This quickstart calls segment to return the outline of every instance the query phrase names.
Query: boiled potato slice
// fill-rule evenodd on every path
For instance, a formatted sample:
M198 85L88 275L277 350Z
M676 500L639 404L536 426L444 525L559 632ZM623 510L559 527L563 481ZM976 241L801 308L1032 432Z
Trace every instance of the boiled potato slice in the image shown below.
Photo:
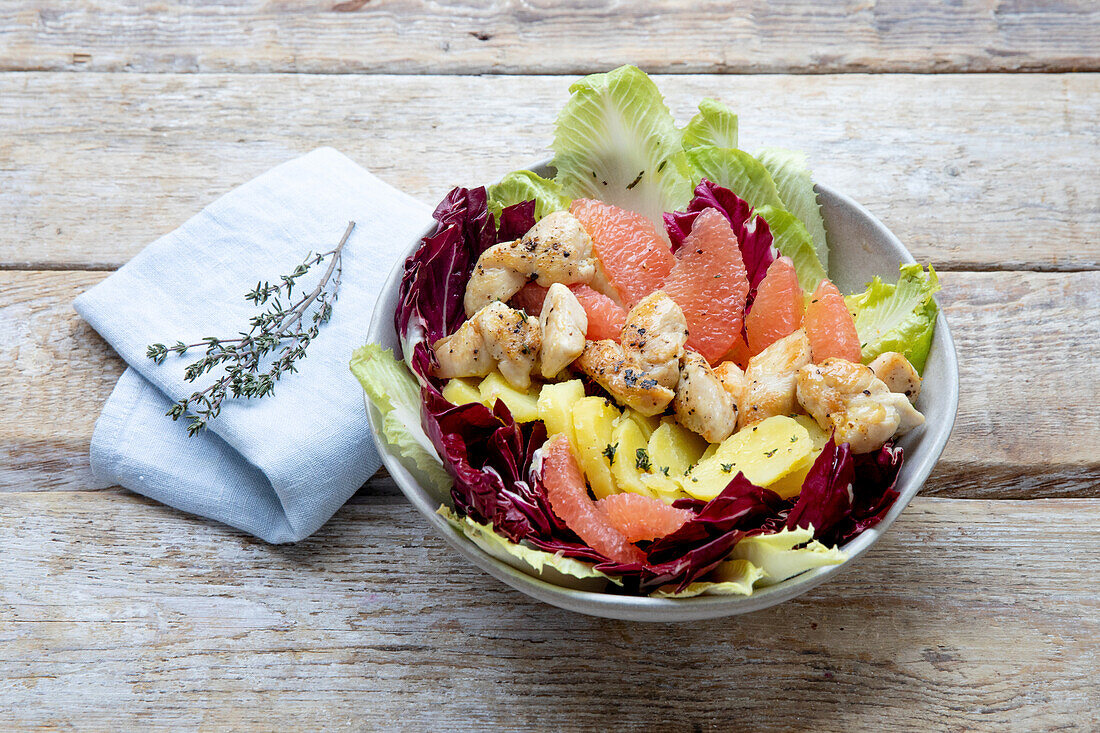
M611 441L616 447L614 460L611 464L611 472L619 492L630 492L649 496L650 492L643 479L651 464L648 454L647 443L643 431L633 419L624 416L613 429Z
M573 409L576 403L585 396L583 382L578 379L544 385L539 394L537 405L538 418L544 422L549 436L565 432L576 452L576 442L573 426Z
M653 433L661 424L659 416L646 416L629 407L624 409L623 414L623 418L632 420L637 424L641 431L645 440L648 441Z
M806 477L829 439L829 435L810 417L805 415L797 415L792 418L806 429L814 448L791 472L768 487L784 499L799 495Z
M757 486L769 487L796 469L813 451L813 444L805 427L788 416L774 416L739 431L721 443L712 457L702 460L686 475L679 478L682 489L695 498L709 500L720 494L738 472L744 473L747 479Z
M644 473L642 477L643 482L649 491L649 493L667 504L671 504L677 500L683 498L689 498L687 494L683 492L677 482L661 473Z
M696 463L707 448L707 443L701 437L679 425L674 419L664 418L649 438L648 451L654 472L672 478L682 475L688 467Z
M528 422L538 419L537 403L539 386L535 384L527 391L520 391L508 383L500 373L494 371L482 380L478 388L481 396L481 401L488 407L492 409L497 399L503 401L517 422Z
M476 384L469 379L461 378L455 378L447 381L442 390L443 397L453 404L458 405L481 402L481 394Z
M830 435L823 430L812 417L805 415L796 415L791 418L804 427L807 431L813 444L815 452L820 452L825 446L829 440Z
M610 404L603 397L584 397L576 402L573 407L573 426L577 443L577 459L597 500L617 492L611 470L611 456L617 457L618 451L612 438L615 422L620 416L620 411Z

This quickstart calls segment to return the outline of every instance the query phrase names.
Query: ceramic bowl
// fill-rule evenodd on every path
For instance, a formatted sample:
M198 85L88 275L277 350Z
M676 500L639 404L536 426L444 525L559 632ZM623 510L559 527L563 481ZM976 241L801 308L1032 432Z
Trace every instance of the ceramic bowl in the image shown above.
M390 451L379 431L381 419L372 405L366 405L372 430L386 468L411 503L457 552L495 578L536 599L569 610L590 615L634 621L677 622L720 617L763 609L796 597L851 567L890 527L927 479L946 445L955 419L958 397L958 373L955 347L943 313L939 315L917 407L926 417L926 424L899 439L906 456L897 484L900 496L883 520L842 547L850 559L842 565L812 570L774 585L755 590L751 596L705 596L683 599L665 599L625 596L565 587L532 575L490 555L452 528L437 512L441 499L422 487L401 458ZM889 281L895 281L899 263L911 263L915 261L897 237L861 205L824 184L816 186L830 243L830 276L842 292L860 291L876 274ZM370 324L366 340L397 350L398 339L392 323L403 262L397 263L381 293ZM537 173L549 173L545 162L532 167ZM406 256L414 253L420 238L410 242Z

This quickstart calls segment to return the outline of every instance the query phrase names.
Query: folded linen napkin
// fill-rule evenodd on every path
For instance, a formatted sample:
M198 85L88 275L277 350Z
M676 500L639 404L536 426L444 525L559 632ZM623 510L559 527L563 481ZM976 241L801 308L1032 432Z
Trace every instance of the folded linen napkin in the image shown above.
M76 299L74 309L115 348L128 365L97 420L91 446L91 464L97 479L129 489L179 509L223 522L273 543L298 541L316 531L379 467L380 461L369 434L360 387L347 368L353 349L361 345L379 290L403 250L431 221L431 209L386 184L331 148L322 148L277 167L223 196L177 229L152 243L121 269ZM277 281L310 253L334 249L350 220L357 224L344 250L342 281L332 316L298 363L299 373L283 375L273 394L259 400L227 399L207 430L188 438L186 418L175 422L164 415L173 402L210 383L208 378L189 384L182 379L185 366L203 355L202 349L169 357L159 366L145 356L150 343L197 342L206 336L231 337L247 327L248 319L259 309L243 299L259 280ZM324 262L299 281L308 293L320 277Z

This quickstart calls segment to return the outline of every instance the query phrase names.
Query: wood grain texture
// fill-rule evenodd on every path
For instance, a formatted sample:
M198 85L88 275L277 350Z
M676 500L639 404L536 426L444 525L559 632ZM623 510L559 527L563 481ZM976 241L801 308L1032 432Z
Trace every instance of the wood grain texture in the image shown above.
M1092 71L1100 66L1100 12L1091 0L947 1L899 0L892 2L789 0L785 2L686 0L587 2L579 0L344 0L275 3L247 0L230 3L137 3L109 0L58 3L5 0L0 7L0 70L197 72L442 73L583 73L631 62L653 71L673 73L1022 71Z
M390 76L50 74L0 74L0 248L0 268L114 268L224 192L287 159L321 145L334 145L387 181L434 205L452 185L485 182L546 155L554 116L567 97L568 77L398 77ZM658 77L677 119L686 120L702 96L715 96L739 111L743 146L780 145L807 151L818 178L859 200L894 230L917 258L942 268L1072 270L1100 268L1100 179L1088 173L1100 167L1100 75L1035 75Z
M758 613L700 624L650 625L582 617L538 603L484 575L449 550L403 500L384 497L345 507L313 538L295 546L271 546L134 496L104 492L89 494L0 494L0 544L6 551L0 602L0 665L3 669L0 727L208 729L247 727L290 729L353 729L650 730L662 724L696 730L727 730L738 724L757 730L1094 730L1100 723L1095 705L1096 668L1100 663L1100 562L1094 550L1100 500L974 501L918 498L874 549L839 577L798 599Z
M1066 273L947 273L941 275L944 289L939 298L956 338L961 370L960 408L954 434L938 467L925 488L925 494L975 498L1100 497L1100 424L1083 405L1100 404L1100 387L1089 364L1100 335L1100 321L1082 318L1082 314L1100 312L1100 272ZM103 272L0 272L0 328L8 335L0 341L0 376L14 398L0 401L0 491L104 488L92 479L87 463L88 444L97 415L124 366L113 352L70 308L73 297L107 275ZM1059 393L1074 399L1054 399L1054 379Z

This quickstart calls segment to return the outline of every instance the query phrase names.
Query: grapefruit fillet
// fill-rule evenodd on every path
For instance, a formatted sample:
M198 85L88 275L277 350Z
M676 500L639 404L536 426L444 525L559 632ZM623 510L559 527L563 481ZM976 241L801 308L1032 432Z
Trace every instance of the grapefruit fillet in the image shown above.
M590 340L610 339L618 341L628 312L618 305L610 298L586 285L581 284L569 286L586 312L588 323L586 338Z
M824 279L814 292L803 317L803 327L810 342L812 361L819 364L826 359L836 357L856 363L861 362L861 348L854 321L839 290L828 279Z
M641 550L630 543L626 538L597 507L595 502L589 497L582 474L572 453L568 436L559 433L547 442L542 464L542 479L553 512L590 547L613 561L621 563L644 562L645 556Z
M756 355L776 341L792 333L800 327L803 318L804 298L792 260L787 257L780 257L771 264L759 286L750 312L746 318L746 332L750 355Z
M751 355L749 351L749 347L743 334L738 334L731 349L722 357L720 361L731 361L743 370L747 368L747 365Z
M659 539L677 530L695 515L687 509L678 509L654 498L633 493L618 493L596 501L597 508L606 515L610 522L630 542Z
M619 295L624 306L629 309L647 295L657 289L673 267L675 261L668 241L649 219L639 214L593 199L575 199L569 210L581 223L592 239L595 252L609 281Z
M701 354L711 363L715 363L730 351L741 334L749 284L736 237L727 220L718 210L712 208L704 211L695 219L692 230L677 253L675 264L661 287L681 308L687 321L689 334L687 344Z

